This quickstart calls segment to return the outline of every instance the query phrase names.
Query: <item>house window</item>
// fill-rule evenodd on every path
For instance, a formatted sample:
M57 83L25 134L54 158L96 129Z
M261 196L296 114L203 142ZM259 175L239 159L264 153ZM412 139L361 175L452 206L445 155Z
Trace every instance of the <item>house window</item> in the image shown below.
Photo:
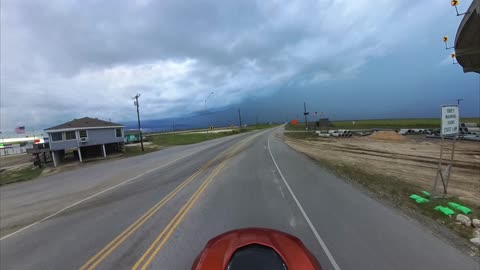
M66 133L65 131L65 136L66 140L75 140L76 138L76 132L74 131L67 131Z
M88 137L87 130L80 130L79 133L80 138L87 138Z
M60 132L54 132L56 133L51 133L51 139L53 142L58 141L62 141L62 133Z
M122 137L122 132L121 128L116 128L116 137Z

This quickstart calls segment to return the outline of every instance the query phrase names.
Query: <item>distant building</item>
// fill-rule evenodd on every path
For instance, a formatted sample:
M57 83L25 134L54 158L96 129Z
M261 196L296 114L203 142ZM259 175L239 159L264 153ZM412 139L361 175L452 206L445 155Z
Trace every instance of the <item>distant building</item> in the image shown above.
M333 127L333 125L329 119L330 118L321 118L317 121L313 122L309 122L309 129L311 130L315 130L316 128L323 129L327 129Z
M76 119L56 126L45 129L49 138L50 148L54 165L57 166L63 159L67 150L73 150L76 158L81 162L87 157L100 156L107 157L107 154L122 151L124 142L124 125L93 118L85 117L80 119Z
M318 126L321 128L326 128L333 127L333 125L329 119L330 118L320 118L318 121Z
M125 130L124 133L124 140L125 144L134 143L140 142L140 134L138 130Z

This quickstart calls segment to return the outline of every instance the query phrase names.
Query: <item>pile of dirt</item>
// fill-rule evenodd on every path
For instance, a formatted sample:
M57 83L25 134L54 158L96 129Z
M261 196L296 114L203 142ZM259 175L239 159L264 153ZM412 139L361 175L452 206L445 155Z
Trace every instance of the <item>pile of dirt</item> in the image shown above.
M379 140L398 141L407 141L407 138L393 131L378 131L369 136L371 138Z

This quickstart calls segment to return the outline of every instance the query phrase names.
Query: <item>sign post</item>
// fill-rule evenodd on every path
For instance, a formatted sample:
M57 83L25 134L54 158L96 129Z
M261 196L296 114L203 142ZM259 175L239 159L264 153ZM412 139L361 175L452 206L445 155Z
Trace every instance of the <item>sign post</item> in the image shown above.
M438 166L436 175L433 187L432 194L433 196L436 192L438 182L439 178L442 182L444 194L447 194L447 190L453 164L454 155L455 149L455 145L457 138L459 130L460 123L459 122L459 112L458 105L443 105L441 108L441 137L440 154ZM450 158L447 167L443 170L443 157L445 145L445 138L451 138L453 141L451 149Z

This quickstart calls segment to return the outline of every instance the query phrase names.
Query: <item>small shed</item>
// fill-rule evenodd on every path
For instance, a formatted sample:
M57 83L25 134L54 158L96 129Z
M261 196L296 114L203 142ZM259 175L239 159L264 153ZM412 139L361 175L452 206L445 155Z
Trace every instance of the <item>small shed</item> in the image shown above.
M140 142L140 134L138 130L125 130L124 133L124 140L125 144L134 143Z

